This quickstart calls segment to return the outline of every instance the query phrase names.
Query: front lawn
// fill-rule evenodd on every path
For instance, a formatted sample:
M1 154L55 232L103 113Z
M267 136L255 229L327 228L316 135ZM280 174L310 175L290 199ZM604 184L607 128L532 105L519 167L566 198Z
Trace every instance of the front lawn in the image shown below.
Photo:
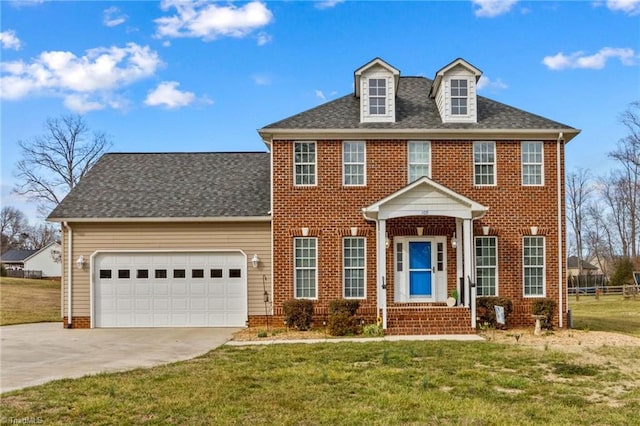
M573 327L578 329L598 331L602 331L622 333L640 337L640 297L633 299L625 299L620 295L610 295L606 296L601 296L599 300L596 300L595 296L581 296L577 302L574 295L569 297L569 306L572 311L573 321Z
M257 424L324 425L451 424L485 425L594 424L627 424L640 413L640 347L596 347L579 354L507 344L480 342L436 342L371 342L280 345L240 347L223 346L206 355L186 362L116 374L107 374L73 380L61 380L33 388L4 394L0 406L4 418L36 418L47 424Z
M5 325L40 322L52 322L61 321L61 295L60 282L55 280L35 279L29 279L2 277L0 281L0 325Z

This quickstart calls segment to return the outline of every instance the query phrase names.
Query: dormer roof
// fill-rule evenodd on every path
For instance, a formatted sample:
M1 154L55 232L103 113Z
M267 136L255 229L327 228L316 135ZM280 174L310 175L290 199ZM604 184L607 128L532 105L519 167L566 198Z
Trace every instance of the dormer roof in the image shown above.
M466 69L475 76L476 84L482 75L482 71L468 62L462 58L458 58L453 61L436 72L430 92L430 97L434 98L440 86L442 79L447 72L459 66L460 66Z
M398 86L400 77L400 70L399 70L392 66L382 59L378 57L375 58L359 68L354 72L354 78L355 96L359 98L361 94L360 91L361 86L360 81L363 73L372 68L379 66L385 69L392 74L394 78L395 92L396 94Z

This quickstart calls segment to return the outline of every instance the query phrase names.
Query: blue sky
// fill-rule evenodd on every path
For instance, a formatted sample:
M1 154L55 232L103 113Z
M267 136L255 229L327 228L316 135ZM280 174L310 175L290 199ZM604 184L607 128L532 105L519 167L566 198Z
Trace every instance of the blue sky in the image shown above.
M402 75L433 77L438 69L461 56L484 72L480 91L482 95L581 129L582 133L567 146L566 169L589 168L596 174L603 174L613 166L605 156L626 133L617 118L632 101L640 99L640 0L531 2L512 0L489 0L432 2L366 1L190 2L162 1L90 2L25 0L0 2L1 203L19 208L36 221L35 205L10 193L15 184L14 165L21 156L16 142L42 134L45 119L69 113L84 113L90 128L106 132L113 141L112 152L220 151L265 151L256 129L353 91L353 71L377 56L399 69Z

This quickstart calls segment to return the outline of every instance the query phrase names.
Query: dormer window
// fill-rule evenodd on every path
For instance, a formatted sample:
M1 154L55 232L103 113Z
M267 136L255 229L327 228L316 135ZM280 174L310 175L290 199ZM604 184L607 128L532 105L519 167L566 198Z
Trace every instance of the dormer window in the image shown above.
M467 79L451 79L451 115L462 115L466 116L468 113L468 94Z
M363 123L393 123L396 119L396 94L398 87L400 72L396 69L379 58L376 58L358 69L355 73L355 96L360 100L360 121Z
M386 79L379 79L373 78L369 80L369 113L372 115L386 115Z

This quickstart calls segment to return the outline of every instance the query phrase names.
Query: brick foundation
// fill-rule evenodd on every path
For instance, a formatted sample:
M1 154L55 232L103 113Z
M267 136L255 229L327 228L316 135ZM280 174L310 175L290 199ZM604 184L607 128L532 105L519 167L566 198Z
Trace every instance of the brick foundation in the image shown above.
M71 327L68 327L68 318L66 315L63 319L63 328L84 329L91 328L91 318L87 316L76 317L72 317L72 322Z

